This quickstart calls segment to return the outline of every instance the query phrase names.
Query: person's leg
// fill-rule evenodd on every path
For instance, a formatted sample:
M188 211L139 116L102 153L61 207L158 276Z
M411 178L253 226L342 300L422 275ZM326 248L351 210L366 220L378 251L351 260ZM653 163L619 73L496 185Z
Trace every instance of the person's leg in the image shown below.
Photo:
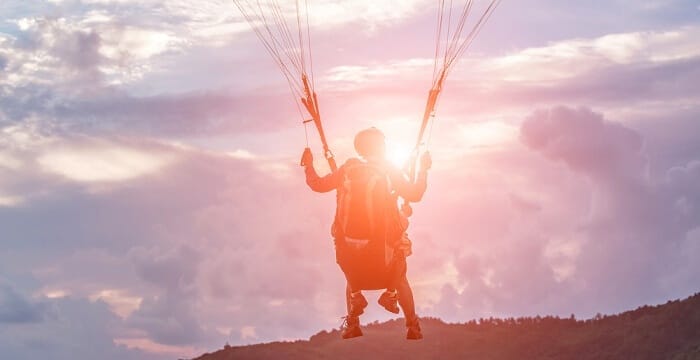
M336 239L336 261L346 277L346 308L348 316L352 316L357 317L363 313L365 308L368 304L366 300L359 290L354 288L357 283L356 274L355 268L353 267L354 259L343 244Z
M407 330L406 338L410 340L417 340L423 338L417 314L416 315L414 300L411 287L406 276L405 266L404 270L396 284L398 293L398 301L404 314Z
M400 242L394 250L394 259L391 268L390 282L385 292L380 297L379 302L386 310L397 314L399 313L399 309L397 305L397 289L399 285L399 282L405 279L407 270L406 257L412 254L412 244L406 232L403 232ZM408 291L410 292L410 286L407 286ZM412 299L412 292L409 297Z
M404 314L407 323L413 320L418 316L416 316L414 300L411 287L405 275L397 282L398 300L399 304Z
M346 282L346 300L347 314L351 314L352 312L352 307L351 300L352 290L350 285L349 282Z
M342 243L336 239L335 241L336 249L336 261L345 275L346 281L346 305L347 315L341 327L341 335L343 339L348 339L361 336L363 335L360 327L359 316L363 313L367 303L361 293L353 294L352 284L352 279L350 275L352 271L350 264L351 259ZM364 299L364 305L361 304Z
M360 291L354 292L349 282L346 282L346 301L347 315L342 326L342 332L341 334L343 339L348 339L361 336L363 335L360 326L359 317L364 311L364 309L367 305L367 301L361 293Z
M395 314L399 314L400 310L397 304L398 296L397 286L402 277L405 277L406 263L405 258L401 257L397 257L392 264L389 277L390 281L385 292L382 293L377 302L388 311Z
M366 299L360 291L354 291L349 282L348 282L346 286L346 302L347 312L349 316L353 316L357 317L363 314L366 307L367 307L368 303Z
M390 281L387 288L387 291L394 292L396 291L400 281L403 276L404 278L407 270L406 259L403 254L396 252L390 269Z

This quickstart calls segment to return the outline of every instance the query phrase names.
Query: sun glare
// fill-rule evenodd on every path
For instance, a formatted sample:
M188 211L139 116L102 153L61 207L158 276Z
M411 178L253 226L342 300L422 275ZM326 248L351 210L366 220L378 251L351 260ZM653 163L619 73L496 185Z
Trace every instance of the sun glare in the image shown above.
M411 147L405 144L390 141L386 141L386 155L389 161L394 165L401 168L406 164L410 157L411 153Z

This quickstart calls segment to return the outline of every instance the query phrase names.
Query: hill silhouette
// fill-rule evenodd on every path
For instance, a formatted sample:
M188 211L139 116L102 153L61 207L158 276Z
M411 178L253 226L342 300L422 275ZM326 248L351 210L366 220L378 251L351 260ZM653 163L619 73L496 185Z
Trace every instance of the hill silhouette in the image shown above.
M196 360L265 359L476 359L482 360L503 359L657 359L683 360L700 359L700 293L683 300L670 301L663 305L642 307L616 315L608 316L599 315L592 319L580 320L547 316L501 319L481 319L459 324L449 324L435 318L423 318L422 323L425 339L417 342L404 340L405 332L402 318L382 323L372 323L363 327L365 337L349 340L342 340L338 330L320 332L309 339L290 342L278 342L245 346L229 347L216 352L202 355Z

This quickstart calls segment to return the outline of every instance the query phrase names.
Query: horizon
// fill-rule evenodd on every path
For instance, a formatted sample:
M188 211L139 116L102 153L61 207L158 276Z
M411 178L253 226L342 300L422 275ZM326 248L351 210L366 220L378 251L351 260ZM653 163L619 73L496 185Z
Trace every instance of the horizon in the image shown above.
M284 78L232 1L11 0L0 3L0 347L12 359L30 359L50 353L56 359L90 358L155 360L193 357L223 346L308 338L322 329L338 328L345 313L343 275L336 263L330 231L335 207L334 194L316 194L307 188L299 161L307 135ZM407 259L418 315L456 322L479 318L545 315L587 318L685 298L700 291L700 46L700 4L691 0L620 1L575 4L538 0L527 5L504 0L447 79L428 138L433 161L424 198L414 206L409 231L414 253ZM363 0L317 0L309 2L313 68L326 137L340 165L354 154L352 140L357 131L374 125L385 133L393 163L401 163L413 147L433 74L436 1L410 0L392 4ZM377 305L378 292L368 292L369 306L362 323L397 318ZM328 173L315 127L307 125L308 138L320 174Z
M567 320L572 319L578 322L586 323L594 321L604 320L607 318L615 317L649 308L658 308L671 303L686 301L698 296L700 292L696 292L684 297L671 299L655 304L642 304L632 309L627 309L617 313L597 313L591 317L583 318L576 317L573 313L568 316L564 316L544 314L538 314L527 316L499 317L488 317L476 318L454 321L455 322L446 321L438 317L427 316L421 318L421 320L430 321L436 321L446 325L467 325L480 324L497 320L503 321L516 320L529 320L551 318L559 320ZM223 346L228 345L232 347L243 347L255 345L264 345L278 343L293 343L299 341L309 341L316 335L332 333L341 331L340 327L338 326L333 328L319 329L308 338L271 340L272 341L237 345L223 344ZM402 326L404 319L400 316L387 319L379 320L378 319L362 324L363 326L380 326L397 322ZM209 349L209 353L223 349L223 348ZM401 338L397 332L396 338ZM359 340L363 338L356 338Z
M675 301L654 307L644 307L618 315L598 317L583 321L570 318L540 317L499 319L489 318L462 324L448 324L436 318L424 319L426 337L423 341L407 343L395 333L403 327L400 320L368 324L366 337L346 341L341 339L337 330L315 334L307 341L279 342L238 347L225 346L220 350L203 354L196 360L252 359L284 356L291 359L323 359L331 355L336 358L348 358L380 356L389 359L401 359L406 357L451 359L474 358L512 359L519 358L554 359L575 359L624 358L647 359L672 358L695 359L700 353L697 343L698 335L698 312L700 298L697 294L682 301Z

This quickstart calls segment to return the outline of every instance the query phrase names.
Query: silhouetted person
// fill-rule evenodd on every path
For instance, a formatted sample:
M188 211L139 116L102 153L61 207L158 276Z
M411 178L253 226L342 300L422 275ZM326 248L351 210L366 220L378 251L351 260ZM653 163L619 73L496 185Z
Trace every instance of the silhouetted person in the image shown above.
M432 163L430 155L426 152L421 156L420 169L414 182L409 182L405 174L386 160L385 136L377 128L369 128L358 133L353 141L355 149L362 159L351 158L337 170L320 178L313 167L313 157L308 147L304 152L301 163L305 165L306 182L313 191L325 193L337 189L337 208L332 230L335 243L337 261L344 273L347 281L346 291L347 315L342 334L344 339L362 336L358 320L368 303L360 290L387 289L379 298L379 304L389 311L398 313L397 300L406 318L407 339L421 339L422 335L415 309L412 291L406 276L406 258L411 252L411 244L405 233L408 223L407 218L399 211L397 201L399 197L411 202L420 201L427 187L427 172Z

